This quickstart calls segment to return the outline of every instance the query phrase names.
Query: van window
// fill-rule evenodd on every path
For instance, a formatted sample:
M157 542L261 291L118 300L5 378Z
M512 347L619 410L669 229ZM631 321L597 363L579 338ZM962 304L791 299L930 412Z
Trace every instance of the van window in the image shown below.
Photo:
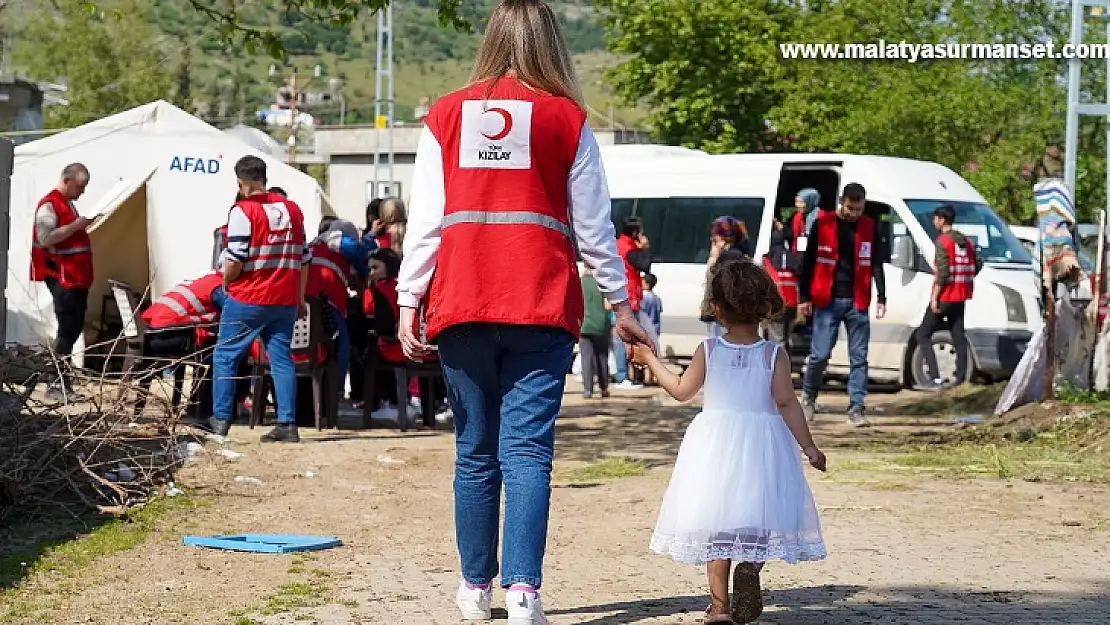
M731 216L744 221L753 249L757 241L763 216L764 198L638 198L634 199L614 199L612 203L612 218L618 232L624 218L631 215L639 216L643 220L645 234L650 240L653 263L705 263L708 257L710 226L715 219L722 216Z
M1026 249L1017 239L988 205L982 203L958 201L948 201L921 199L906 199L905 201L917 220L931 239L935 240L938 234L932 223L933 211L942 204L948 204L954 207L956 214L954 228L974 241L981 259L985 262L997 263L1032 264L1032 259Z

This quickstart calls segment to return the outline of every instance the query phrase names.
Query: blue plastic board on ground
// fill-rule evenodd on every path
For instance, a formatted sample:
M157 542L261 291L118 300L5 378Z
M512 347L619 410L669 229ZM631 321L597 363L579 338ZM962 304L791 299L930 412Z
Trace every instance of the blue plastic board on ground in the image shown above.
M266 553L285 553L320 550L336 547L342 544L338 537L301 535L259 534L240 534L224 536L185 536L182 541L185 545L227 550Z

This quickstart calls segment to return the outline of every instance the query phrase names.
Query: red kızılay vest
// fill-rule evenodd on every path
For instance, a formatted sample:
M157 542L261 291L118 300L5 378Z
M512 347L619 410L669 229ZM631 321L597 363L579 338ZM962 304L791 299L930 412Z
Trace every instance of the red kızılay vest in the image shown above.
M342 253L332 250L326 240L316 239L309 248L312 257L309 272L307 291L308 295L319 296L336 307L342 316L346 317L347 313L349 279L351 272L350 265ZM333 231L338 235L342 235L337 231Z
M798 284L796 275L788 269L779 269L775 268L769 257L766 254L763 258L763 264L766 271L774 281L783 300L784 306L790 308L797 307L798 303Z
M299 207L292 201L278 194L261 192L236 203L251 223L250 250L239 277L228 285L228 295L240 302L255 305L274 305L297 306L299 299L299 282L305 243L303 215Z
M820 211L817 220L816 263L810 285L810 298L815 307L820 308L828 306L831 302L835 276L835 268L840 255L838 240L838 218L835 210ZM874 232L874 221L866 216L860 216L856 223L856 229L852 253L854 254L853 291L853 304L859 310L868 310L871 301L872 259Z
M940 234L937 239L937 245L944 248L948 256L949 277L941 288L938 299L941 302L957 303L964 302L971 299L973 295L976 266L975 252L966 238L964 245L958 245L953 237L947 234Z
M504 78L491 85L490 81L475 84L438 99L424 121L442 150L445 199L441 244L426 307L427 335L430 340L449 326L474 322L531 325L562 328L577 337L583 316L583 299L569 219L568 180L587 115L573 100L536 91L511 78Z
M51 248L40 247L32 225L32 236L30 278L33 281L45 281L48 276L57 280L62 287L69 289L87 289L92 285L94 276L90 237L86 231L80 230ZM69 201L57 188L40 200L35 213L44 205L49 204L53 207L57 220L56 227L60 228L77 221L78 215Z
M219 312L212 299L212 293L222 285L222 277L221 273L210 273L198 279L180 284L171 289L158 298L141 315L142 320L152 329L158 330L167 328L196 326L198 344L215 335Z

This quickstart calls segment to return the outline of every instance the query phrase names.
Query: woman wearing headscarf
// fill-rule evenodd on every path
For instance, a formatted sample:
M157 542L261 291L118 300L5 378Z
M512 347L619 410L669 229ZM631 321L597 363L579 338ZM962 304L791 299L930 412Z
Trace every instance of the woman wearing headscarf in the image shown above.
M555 424L583 315L583 299L576 261L576 246L616 314L616 329L626 343L651 344L629 304L623 260L617 253L610 201L597 143L589 128L580 88L557 17L545 3L534 0L501 0L486 25L469 86L440 98L429 111L417 150L410 211L398 287L401 315L399 335L406 357L418 360L429 356L437 343L454 419L457 453L454 482L456 535L463 577L455 598L465 620L489 619L493 577L505 588L509 622L515 625L546 625L537 591L541 584L549 514ZM501 566L498 562L498 531L502 488L505 502ZM417 308L424 304L427 339L420 336Z
M784 238L790 245L791 251L800 257L800 253L804 251L804 242L806 235L810 230L817 217L820 200L820 193L812 188L808 187L800 190L795 196L795 211L792 217L786 224ZM802 249L798 245L798 239L802 239Z

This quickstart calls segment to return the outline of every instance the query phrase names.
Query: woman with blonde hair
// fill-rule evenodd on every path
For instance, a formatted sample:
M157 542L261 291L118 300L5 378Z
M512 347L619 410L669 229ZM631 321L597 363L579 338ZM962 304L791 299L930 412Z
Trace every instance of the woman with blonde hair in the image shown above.
M503 0L489 18L469 85L438 100L428 113L417 151L407 235L398 287L401 310L400 338L408 358L423 359L438 349L454 417L457 451L454 485L457 542L463 578L455 598L464 620L489 620L493 580L499 573L498 528L503 488L505 509L499 582L507 591L508 622L512 625L547 624L537 592L541 584L548 522L555 421L583 315L583 299L576 262L576 247L615 311L617 332L628 343L651 344L629 306L622 259L617 255L610 202L598 145L586 122L585 107L561 29L550 7L537 0ZM423 310L426 329L421 332L418 308Z

